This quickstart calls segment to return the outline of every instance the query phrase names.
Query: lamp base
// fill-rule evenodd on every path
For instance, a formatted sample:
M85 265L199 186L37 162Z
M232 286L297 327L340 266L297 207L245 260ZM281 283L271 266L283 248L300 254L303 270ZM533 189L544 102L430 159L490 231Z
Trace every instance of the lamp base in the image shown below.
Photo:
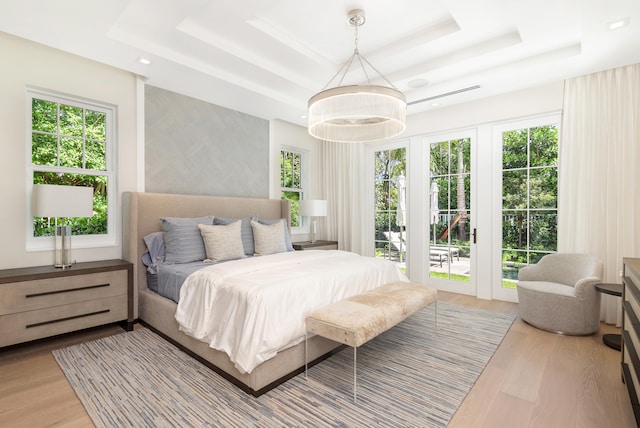
M311 243L315 243L317 240L316 236L317 234L317 225L316 220L312 220L312 222L310 226L310 241Z
M54 267L64 269L72 266L71 255L71 226L55 226L55 236Z

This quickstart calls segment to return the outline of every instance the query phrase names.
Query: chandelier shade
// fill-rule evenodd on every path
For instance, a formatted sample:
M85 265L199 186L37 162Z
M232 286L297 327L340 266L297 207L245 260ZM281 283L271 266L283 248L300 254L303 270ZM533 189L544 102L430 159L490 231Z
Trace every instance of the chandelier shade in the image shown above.
M310 99L308 107L309 133L316 138L324 140L340 142L367 142L391 138L403 132L406 126L406 101L404 95L394 88L374 85L353 85L335 87L318 93Z
M397 89L374 67L359 53L357 45L358 27L364 24L364 11L357 9L348 13L348 21L355 29L355 47L352 56L336 74L329 83L341 75L337 86L323 90L310 98L308 104L308 132L314 137L321 140L350 143L355 142L368 142L392 138L402 133L406 127L406 100L404 94ZM359 63L368 84L341 85L354 61ZM365 63L381 78L391 86L372 85L365 67Z

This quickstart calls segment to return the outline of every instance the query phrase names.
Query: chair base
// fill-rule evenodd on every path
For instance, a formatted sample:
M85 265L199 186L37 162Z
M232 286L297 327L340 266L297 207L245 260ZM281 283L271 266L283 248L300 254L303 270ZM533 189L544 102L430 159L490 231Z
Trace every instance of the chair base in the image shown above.
M520 317L525 323L537 329L556 334L560 335L569 336L589 336L595 334L597 331L592 332L588 333L577 333L567 332L556 330L551 329L539 326L535 324Z

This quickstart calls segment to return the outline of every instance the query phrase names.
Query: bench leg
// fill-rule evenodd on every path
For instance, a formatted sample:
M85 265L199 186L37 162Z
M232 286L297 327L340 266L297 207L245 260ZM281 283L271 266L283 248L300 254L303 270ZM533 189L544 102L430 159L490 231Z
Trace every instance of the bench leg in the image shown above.
M357 383L356 385L357 379L356 373L357 363L357 347L355 346L353 347L354 351L353 370L354 379L353 377L353 393L354 403L356 403L356 391Z
M308 379L308 364L307 345L308 335L305 331L305 380Z

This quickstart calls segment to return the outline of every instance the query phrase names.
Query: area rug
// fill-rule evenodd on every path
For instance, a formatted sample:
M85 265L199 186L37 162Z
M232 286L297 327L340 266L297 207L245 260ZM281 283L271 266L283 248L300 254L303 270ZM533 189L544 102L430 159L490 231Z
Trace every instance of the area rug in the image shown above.
M394 426L445 427L494 353L516 317L440 302L437 307L437 330L434 325L434 304L428 307L359 348L357 353L358 399L352 402L353 350L346 348L308 370L308 378L301 374L258 398L249 396L197 361L145 328L54 351L54 356L94 423L98 427L314 427L336 426L343 427Z

